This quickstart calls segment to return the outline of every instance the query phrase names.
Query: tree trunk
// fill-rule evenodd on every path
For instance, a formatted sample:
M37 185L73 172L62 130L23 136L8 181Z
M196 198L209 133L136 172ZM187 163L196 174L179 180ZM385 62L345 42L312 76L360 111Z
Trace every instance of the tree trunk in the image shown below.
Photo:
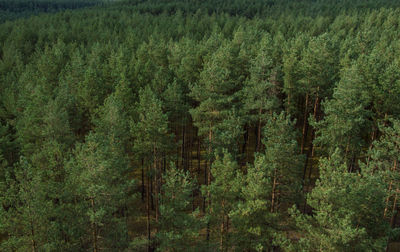
M220 251L224 251L224 244L223 240L224 242L224 238L225 222L225 217L223 216L220 228Z
M36 242L34 237L35 235L33 224L33 222L31 219L31 240L32 248L32 252L36 252L37 250L37 249L36 246L37 248Z
M275 202L275 197L276 197L275 193L277 181L277 169L275 169L274 172L273 185L272 189L271 204L271 208L270 212L272 213L274 212Z
M305 108L303 118L302 138L301 143L301 154L304 154L305 143L307 135L307 124L308 126L307 120L307 116L308 108L309 96L307 92L306 97L305 104Z
M150 217L150 177L147 170L147 183L146 198L147 202L146 206L147 216L147 236L148 242L147 251L150 252L151 250L151 242Z
M98 251L98 247L97 236L98 236L97 231L97 226L92 220L91 226L92 224L92 228L93 248L93 252L97 252ZM92 209L94 214L96 214L95 206L93 197L90 200Z
M245 128L244 141L242 147L242 154L244 158L246 155L245 156L246 152L246 146L247 146L249 131L248 126L246 123Z
M373 146L373 143L375 139L376 130L374 128L371 135L371 144L370 142L369 150L371 150ZM368 166L370 161L371 155L368 155L367 162L367 166Z
M181 165L184 170L187 171L187 168L185 164L185 141L186 133L185 135L186 128L185 126L186 125L182 126L182 137L181 154Z
M212 156L211 158L212 152L212 145L213 133L211 129L213 127L210 127L209 134L209 144L208 151L209 159L209 163L207 171L207 176L206 174L207 180L207 186L209 187L211 183L211 172L212 160L211 162ZM207 193L209 212L211 212L211 203L210 194L210 190L208 190ZM210 231L210 225L208 221L207 226L207 231L206 229L207 235L207 241L209 241Z
M154 207L154 197L153 182L153 177L151 177L150 182L150 190L151 206L151 210L152 210L156 209Z
M261 127L262 127L261 123L261 119L260 118L258 124L257 139L257 143L256 152L259 152L260 151L261 139ZM260 108L260 114L261 116L261 111L262 111Z
M199 175L200 175L201 167L201 162L200 149L200 145L201 145L199 136L197 136L197 155L198 165L197 170Z
M144 198L145 190L144 175L144 160L142 157L141 164L141 198L143 203L145 199Z
M389 203L390 195L386 198L386 205L384 211L384 219L386 216L387 212ZM397 160L394 160L393 164L392 171L395 171L397 168ZM392 189L393 180L391 180L390 179L389 188L388 192L390 193Z
M395 212L397 208L397 198L399 191L399 189L396 189L395 197L394 200L392 210L392 215L390 223L390 227L393 228L394 228L394 225L397 213L395 215Z
M158 223L159 215L159 206L158 208L159 203L158 200L159 188L158 184L159 184L158 178L159 174L158 165L158 159L156 149L154 145L154 151L153 153L154 157L153 165L154 173L154 177L155 195L155 217L156 223Z

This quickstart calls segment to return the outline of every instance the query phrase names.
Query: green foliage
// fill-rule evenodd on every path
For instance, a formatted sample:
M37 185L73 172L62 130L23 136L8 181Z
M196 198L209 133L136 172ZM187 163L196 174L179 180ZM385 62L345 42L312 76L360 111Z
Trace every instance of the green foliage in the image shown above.
M312 0L204 0L122 0L118 1L76 0L0 0L0 251L32 251L141 250L251 250L358 251L383 250L387 244L398 239L399 178L398 173L400 100L399 0L316 1ZM303 205L302 185L305 192L310 191L303 213L288 208ZM203 194L193 183L204 177ZM310 171L310 179L302 181L305 171ZM166 168L173 159L177 168ZM138 192L142 193L142 201L134 198ZM205 207L201 215L195 208Z
M196 186L189 173L178 169L171 163L171 167L166 172L163 177L165 181L162 187L160 197L160 215L161 215L158 228L157 239L159 242L158 250L163 251L169 250L172 251L179 251L198 248L201 247L196 242L200 234L200 229L204 226L199 216L199 210L192 211L192 196Z
M215 226L210 228L216 233L215 240L211 241L209 246L216 248L219 245L220 250L229 249L232 245L232 241L227 231L231 222L229 215L234 208L239 197L240 187L240 181L238 178L239 166L228 152L224 151L222 157L217 156L212 166L211 171L213 178L213 182L208 186L203 186L203 194L207 195L207 199L211 202L208 206L207 222Z
M385 196L385 187L381 177L370 173L367 170L361 173L349 173L347 167L340 156L339 151L335 151L330 158L321 160L320 165L320 177L317 182L315 187L307 199L307 203L313 208L313 216L302 215L294 207L291 212L296 218L297 225L303 234L298 245L300 250L305 251L315 250L334 251L360 250L365 251L383 250L385 248L389 229L388 224L382 217L385 206L384 200Z

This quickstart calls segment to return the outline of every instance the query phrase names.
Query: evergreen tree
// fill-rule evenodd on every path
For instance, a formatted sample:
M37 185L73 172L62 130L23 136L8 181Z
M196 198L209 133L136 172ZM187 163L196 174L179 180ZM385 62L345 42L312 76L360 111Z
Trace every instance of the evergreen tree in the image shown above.
M151 244L151 223L150 202L153 198L150 194L151 187L153 182L149 180L153 177L155 188L155 218L157 223L159 219L159 214L158 199L161 183L161 173L163 161L168 150L175 147L171 145L173 136L169 134L168 123L168 119L167 115L163 113L162 107L162 103L156 96L149 86L147 86L139 92L138 114L139 116L137 123L131 124L131 131L135 137L134 148L139 159L143 159L146 161L147 173L146 205L147 213L147 228L148 250L150 250Z
M163 176L164 184L161 189L160 200L160 214L159 229L156 235L159 242L158 250L163 251L167 250L176 251L200 249L200 245L196 243L199 237L202 226L202 222L200 218L198 209L191 211L192 203L192 195L196 186L189 173L178 169L172 164L171 165Z
M297 226L303 235L300 239L298 249L305 251L323 250L324 251L342 251L353 250L366 251L383 250L386 246L389 224L381 217L385 207L384 197L386 196L384 184L381 177L373 175L367 168L360 174L348 172L347 165L344 163L339 151L335 151L329 159L324 159L320 161L320 177L317 182L316 186L307 198L307 202L313 209L313 215L309 216L300 214L297 210L292 209L292 213L296 219Z
M211 235L215 234L214 238L208 244L210 249L219 247L221 251L229 250L232 246L229 231L231 223L230 215L234 208L239 197L240 185L238 178L239 167L230 154L224 151L224 157L217 156L217 157L211 168L211 173L214 179L212 183L208 186L203 186L203 193L206 194L209 201L207 219L207 225L212 225L211 230L212 231Z
M134 196L133 192L134 182L130 175L131 169L125 144L129 138L129 121L123 108L123 103L115 93L106 99L106 103L99 112L101 116L95 121L96 131L88 135L84 144L79 145L76 150L74 159L70 161L68 172L68 187L75 195L75 199L79 200L75 208L76 214L83 230L81 239L83 247L90 247L93 251L108 250L122 250L127 248L129 244L129 239L127 226L129 215L129 208Z
M238 180L242 182L240 196L241 199L230 215L232 219L234 230L232 234L235 246L241 250L251 249L258 251L264 251L273 247L273 245L277 245L278 239L281 234L280 227L280 214L276 212L271 212L271 205L272 177L267 176L268 166L269 165L264 155L257 155L253 165L249 166L246 175Z
M301 197L301 170L304 165L304 155L300 154L300 149L296 140L297 136L294 126L295 122L291 120L283 111L280 115L275 114L266 124L264 128L264 134L263 143L265 147L265 159L267 168L265 172L267 177L271 178L271 212L276 212L278 209L283 210L295 203L298 204Z
M49 217L53 214L54 203L46 197L46 181L44 181L44 173L38 169L34 168L23 156L15 167L13 173L7 171L5 180L1 182L0 187L2 193L0 197L1 206L0 211L0 233L7 235L7 239L1 243L0 248L5 251L26 250L36 251L57 249L57 244L50 238L51 234L51 222Z
M250 72L250 78L247 82L243 90L243 94L245 114L249 114L249 121L257 126L257 142L256 151L260 151L261 139L261 134L262 128L270 114L278 109L280 105L280 101L278 97L280 90L277 81L277 71L279 67L273 57L274 51L272 38L268 34L262 39L258 55L251 63Z

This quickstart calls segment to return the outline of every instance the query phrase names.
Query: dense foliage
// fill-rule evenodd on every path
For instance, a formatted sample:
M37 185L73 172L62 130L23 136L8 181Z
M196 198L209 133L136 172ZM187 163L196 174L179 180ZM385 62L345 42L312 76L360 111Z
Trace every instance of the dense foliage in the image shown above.
M0 248L4 251L270 251L383 251L399 240L400 136L400 2L393 0L316 1L310 0L237 0L221 1L173 0L69 1L19 0L0 2Z

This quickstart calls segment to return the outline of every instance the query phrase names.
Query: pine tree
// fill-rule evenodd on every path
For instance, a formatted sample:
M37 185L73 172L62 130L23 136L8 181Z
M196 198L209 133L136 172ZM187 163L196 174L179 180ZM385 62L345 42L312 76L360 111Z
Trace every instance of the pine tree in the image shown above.
M169 134L168 123L168 119L167 115L163 113L162 107L162 103L156 96L149 86L147 86L139 92L138 112L139 116L137 123L131 124L131 131L135 137L134 148L139 159L144 159L146 163L147 171L146 207L147 211L147 228L148 250L150 250L151 244L151 238L150 189L152 183L149 179L153 178L155 187L155 218L157 223L159 219L158 197L161 183L161 165L164 158L168 151L174 147L171 145L173 136Z
M202 221L199 216L199 210L192 211L192 195L196 185L189 173L178 169L172 164L171 165L163 176L164 184L161 189L160 200L160 214L159 229L156 235L159 243L158 250L163 251L167 250L174 251L190 250L199 249L200 245L195 242L199 237L202 226Z
M54 204L46 196L46 182L44 179L44 173L39 169L34 168L25 158L21 157L13 172L7 172L5 180L1 182L0 187L2 193L0 197L0 201L1 205L0 210L0 233L8 235L6 240L1 242L0 249L5 251L26 250L36 251L57 249L57 247L50 238L51 234L51 222L49 218L53 213Z
M263 135L264 133L263 143L265 147L265 161L267 166L266 175L271 178L271 212L275 212L279 209L285 209L295 203L298 204L301 197L301 170L304 165L304 155L300 154L300 149L296 140L297 136L294 126L295 122L291 120L283 111L280 115L275 115L265 124Z
M257 126L257 142L256 151L260 151L261 139L261 131L269 115L280 107L280 100L277 98L280 91L277 81L277 74L278 69L277 62L274 62L274 51L272 38L268 35L263 37L260 43L261 44L256 58L251 62L250 73L250 78L246 83L245 87L243 89L243 94L245 114L249 114L249 119L251 123Z
M214 240L212 238L208 245L210 249L219 247L220 252L221 251L229 250L232 246L229 232L231 223L230 214L233 211L239 196L240 185L238 178L239 166L228 152L224 151L222 157L218 156L217 157L211 168L211 173L214 179L212 183L208 186L203 186L203 194L207 195L208 202L209 200L207 219L207 223L210 227L210 230L215 232Z
M395 119L388 119L385 124L380 127L381 136L378 140L374 141L372 147L368 153L368 157L365 163L361 163L361 170L367 169L372 170L372 172L383 179L386 185L387 190L387 194L385 198L385 208L383 213L383 217L390 220L390 226L394 227L399 203L398 203L400 180L398 173L399 166L400 148L399 142L398 140L400 136L400 122Z
M126 144L129 139L129 120L117 91L106 99L105 105L99 110L99 118L95 120L95 132L91 132L86 138L85 142L77 147L74 158L69 163L68 176L68 188L75 194L75 199L79 200L75 206L77 216L82 224L81 229L83 229L81 241L83 247L88 247L95 251L99 251L103 249L112 250L122 250L128 248L129 242L127 224L129 216L129 208L134 196L133 192L134 182L130 176L131 168L126 148Z
M272 177L267 176L268 166L269 165L264 155L257 155L254 162L254 165L250 165L245 176L238 179L242 182L240 195L241 199L230 215L231 216L234 229L233 234L234 245L239 249L243 250L250 249L258 251L264 251L277 244L277 239L280 234L280 227L279 225L280 217L279 213L271 212L271 205Z
M320 162L320 177L317 182L315 187L307 198L307 202L313 209L313 215L303 215L293 208L292 213L295 217L298 229L303 235L300 239L298 249L305 251L323 250L324 251L344 251L349 250L366 251L383 250L386 246L389 224L381 217L385 207L384 198L386 194L384 184L381 177L373 174L367 169L358 174L348 172L347 166L340 155L340 151L336 150L329 159L324 158Z

